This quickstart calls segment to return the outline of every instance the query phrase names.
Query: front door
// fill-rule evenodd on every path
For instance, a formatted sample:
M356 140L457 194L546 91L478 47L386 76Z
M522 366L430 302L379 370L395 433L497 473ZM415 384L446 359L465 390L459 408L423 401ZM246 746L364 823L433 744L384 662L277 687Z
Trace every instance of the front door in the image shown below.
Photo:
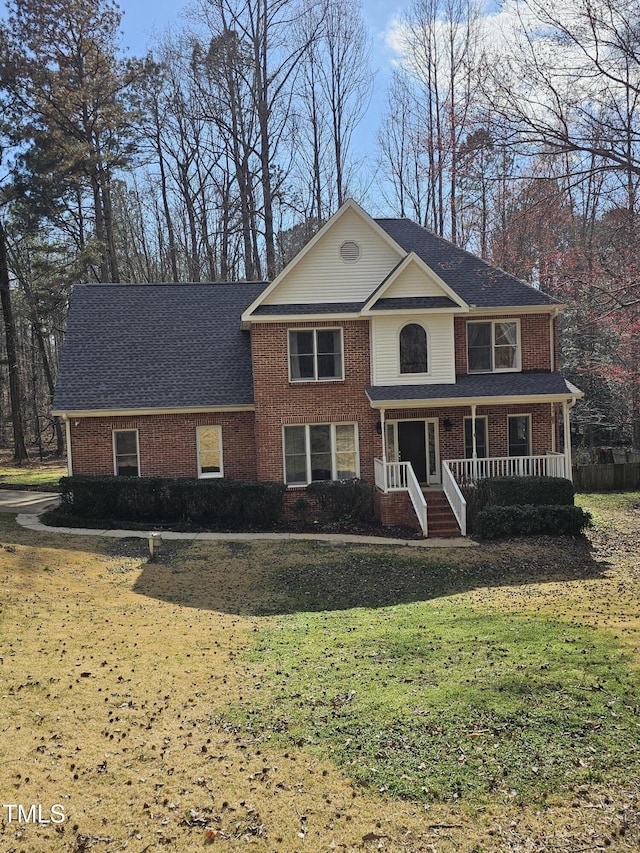
M433 419L410 421L400 421L388 424L388 445L390 452L390 459L397 461L407 461L411 463L419 483L429 485L441 483L439 448L438 419Z
M399 462L410 462L417 478L420 483L427 483L427 461L425 427L425 421L402 421L397 424L398 434L398 440Z

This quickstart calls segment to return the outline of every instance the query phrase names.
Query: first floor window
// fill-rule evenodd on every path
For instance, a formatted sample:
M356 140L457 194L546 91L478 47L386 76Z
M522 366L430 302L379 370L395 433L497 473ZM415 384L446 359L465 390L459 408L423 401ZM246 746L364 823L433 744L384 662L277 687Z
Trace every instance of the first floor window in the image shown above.
M481 416L475 418L476 442L476 448L477 458L487 458L488 454L487 445L487 416ZM473 458L473 419L470 417L465 417L464 422L465 458Z
M201 426L197 427L197 442L198 476L202 478L211 477L223 477L222 450L222 431L220 426L216 425L210 426Z
M289 485L305 485L313 481L353 479L358 476L357 430L355 424L314 424L306 425L284 426L285 482Z
M137 428L132 430L113 430L114 474L120 476L132 476L136 477L140 475L139 455L138 432Z
M531 421L529 415L515 415L508 417L508 434L509 456L527 456L531 455Z
M290 377L291 381L317 381L343 379L343 362L342 333L341 329L310 329L289 331L289 349Z
M489 321L485 322L468 322L467 327L467 339L468 373L474 373L513 371L519 370L518 325L517 321Z

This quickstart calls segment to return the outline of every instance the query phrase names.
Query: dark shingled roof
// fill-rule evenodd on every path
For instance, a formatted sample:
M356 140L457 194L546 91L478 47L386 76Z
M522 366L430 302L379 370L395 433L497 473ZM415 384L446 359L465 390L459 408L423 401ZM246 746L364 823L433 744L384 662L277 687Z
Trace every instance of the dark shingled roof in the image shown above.
M287 315L291 316L300 315L311 315L315 314L320 315L350 313L359 313L364 303L361 301L356 302L314 303L280 304L263 304L259 306L253 311L251 316L258 315Z
M376 403L388 401L424 401L446 399L453 402L457 399L476 399L480 403L482 398L535 396L545 397L552 396L562 396L571 397L574 392L581 393L569 386L563 376L558 373L532 372L507 372L509 373L465 375L456 376L456 384L439 384L376 386L367 388L366 392L371 402Z
M208 407L245 405L254 403L249 333L240 329L240 315L267 285L262 283L214 284L78 285L73 290L59 375L53 403L53 411L70 411Z
M550 305L557 304L556 300L504 271L491 266L472 254L437 236L425 228L407 219L375 219L377 223L407 252L414 252L450 286L468 304L479 308L507 306Z
M383 297L379 299L371 306L371 310L404 310L446 308L458 308L457 304L451 299L445 296L426 296L424 297L405 297L391 298Z

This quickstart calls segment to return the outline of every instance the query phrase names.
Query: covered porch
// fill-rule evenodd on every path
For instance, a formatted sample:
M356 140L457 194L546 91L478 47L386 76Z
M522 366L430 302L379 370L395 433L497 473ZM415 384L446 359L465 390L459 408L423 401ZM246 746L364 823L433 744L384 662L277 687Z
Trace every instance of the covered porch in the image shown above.
M459 377L455 385L398 386L366 389L371 403L380 413L381 455L374 460L375 484L382 496L407 492L424 536L430 535L426 494L435 488L442 491L456 519L461 535L466 535L466 503L461 488L486 477L533 476L571 477L570 410L582 393L558 374L488 375Z

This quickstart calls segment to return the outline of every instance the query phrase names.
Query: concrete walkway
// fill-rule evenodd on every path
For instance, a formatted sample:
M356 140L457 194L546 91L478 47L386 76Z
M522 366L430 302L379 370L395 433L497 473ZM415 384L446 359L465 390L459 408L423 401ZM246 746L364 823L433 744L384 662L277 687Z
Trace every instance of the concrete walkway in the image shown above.
M26 490L0 489L0 512L14 512L26 514L39 514L45 510L55 505L59 500L59 495L51 492L42 492Z
M476 543L466 538L428 539L405 540L386 537L362 536L343 534L267 533L223 533L211 532L189 533L166 531L160 531L163 540L232 541L287 540L307 540L328 545L353 544L368 545L401 546L419 548L455 548L474 547ZM0 490L0 509L5 512L17 512L17 523L27 529L39 532L89 536L102 536L114 538L135 538L148 539L150 531L54 527L43 524L39 519L39 514L59 500L57 495L49 493L6 491ZM30 496L30 500L23 496Z

